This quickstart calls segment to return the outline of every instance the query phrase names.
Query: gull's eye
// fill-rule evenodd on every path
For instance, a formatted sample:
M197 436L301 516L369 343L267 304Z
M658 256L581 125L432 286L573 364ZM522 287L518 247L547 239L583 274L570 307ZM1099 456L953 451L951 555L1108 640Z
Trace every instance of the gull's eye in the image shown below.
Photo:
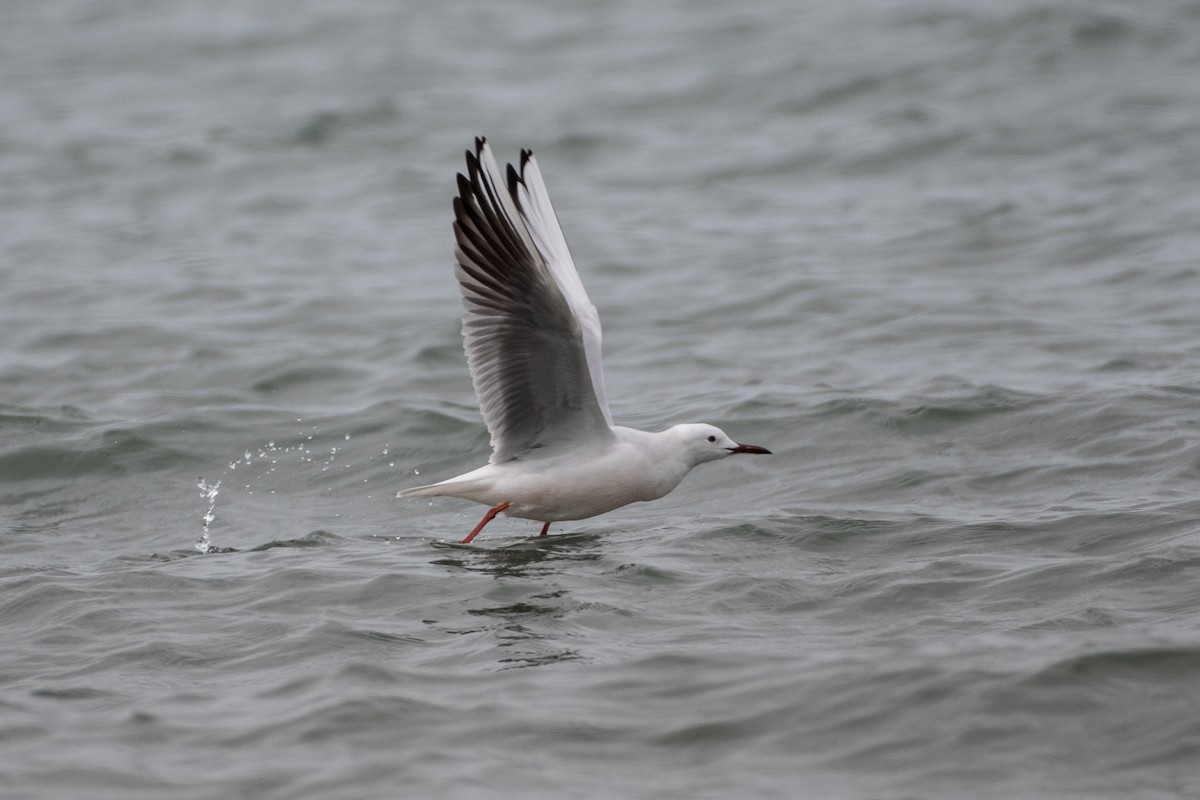
M711 435L707 437L707 441L711 443L715 443L716 439L715 435Z

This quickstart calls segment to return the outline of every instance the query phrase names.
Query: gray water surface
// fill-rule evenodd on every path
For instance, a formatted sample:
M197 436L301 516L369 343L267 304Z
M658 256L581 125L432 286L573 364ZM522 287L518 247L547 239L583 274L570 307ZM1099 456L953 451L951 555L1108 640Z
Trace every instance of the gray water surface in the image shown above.
M8 5L0 32L0 797L9 798L1193 798L1200 795L1200 412L1200 6L1194 2L792 3L251 3L159 4L57 0ZM607 381L615 419L640 428L706 420L776 455L702 466L666 499L538 532L534 522L496 520L470 549L454 546L485 510L467 503L397 501L395 490L467 471L489 454L460 343L449 206L464 150L482 133L503 160L534 148L605 333ZM211 501L211 553L195 550Z

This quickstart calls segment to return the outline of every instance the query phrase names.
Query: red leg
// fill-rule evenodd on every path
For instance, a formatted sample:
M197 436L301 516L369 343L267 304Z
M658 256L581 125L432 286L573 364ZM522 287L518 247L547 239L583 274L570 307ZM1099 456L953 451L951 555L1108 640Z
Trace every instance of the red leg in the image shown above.
M543 526L539 535L542 536L546 536L548 532L550 526L550 522L544 522Z
M510 506L510 502L503 502L489 510L477 525L459 544L468 544L476 537L485 526L489 522L499 513L505 510Z

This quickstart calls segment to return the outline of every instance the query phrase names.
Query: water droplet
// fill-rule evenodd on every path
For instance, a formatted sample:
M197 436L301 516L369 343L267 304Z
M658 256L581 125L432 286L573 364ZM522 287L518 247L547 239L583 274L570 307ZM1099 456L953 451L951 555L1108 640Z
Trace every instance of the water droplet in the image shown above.
M194 544L194 548L203 554L209 553L213 548L209 536L209 526L215 519L215 506L221 482L210 485L200 476L196 485L201 491L204 498L208 503L207 509L202 517L203 525L201 536Z

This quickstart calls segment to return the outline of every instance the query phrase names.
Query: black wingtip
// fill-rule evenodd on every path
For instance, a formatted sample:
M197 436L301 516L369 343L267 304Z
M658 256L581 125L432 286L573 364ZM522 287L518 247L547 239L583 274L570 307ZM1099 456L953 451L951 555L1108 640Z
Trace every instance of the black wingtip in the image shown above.
M511 163L507 165L506 176L507 187L510 195L515 201L519 203L517 192L517 186L521 178Z
M530 149L523 148L520 152L519 165L520 163L519 171L511 164L508 165L507 174L507 181L510 194L520 208L520 204L517 189L518 184L524 184L524 175L526 167L533 155Z
M457 182L458 194L453 198L452 207L456 218L461 218L463 213L463 207L462 198L468 197L473 193L470 180L465 174L457 173ZM470 153L468 153L468 164L470 164Z
M477 167L479 165L482 152L487 143L486 137L478 136L475 139L475 148L474 152L469 150L465 151L465 159L470 169L473 165Z

